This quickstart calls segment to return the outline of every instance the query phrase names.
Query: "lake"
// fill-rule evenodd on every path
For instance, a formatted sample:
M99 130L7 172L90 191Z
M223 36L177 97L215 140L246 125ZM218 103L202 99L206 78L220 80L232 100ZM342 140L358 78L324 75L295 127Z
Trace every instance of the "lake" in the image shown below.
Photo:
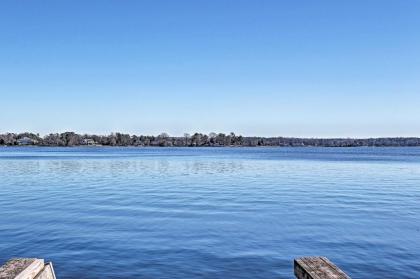
M325 255L353 278L420 278L420 148L130 148L90 147L78 148L0 147L0 264L12 257L37 257L53 261L57 278L293 278L293 259L300 256Z

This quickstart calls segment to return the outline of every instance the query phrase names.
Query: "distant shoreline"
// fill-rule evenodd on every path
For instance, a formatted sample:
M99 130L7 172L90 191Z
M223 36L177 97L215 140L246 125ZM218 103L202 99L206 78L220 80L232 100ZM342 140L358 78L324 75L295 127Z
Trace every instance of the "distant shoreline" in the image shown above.
M374 148L399 148L403 147L408 148L420 148L420 145L412 146L405 146L401 145L399 146L395 145L381 146L308 146L274 146L276 145L268 146L244 146L246 145L238 146L128 146L119 146L117 145L113 146L105 145L107 146L99 145L95 146L77 145L72 146L44 145L0 145L0 151L2 147L3 148L29 148L70 148L68 149L77 148L84 148L88 149L101 148L107 149L108 148L113 148L136 149L148 148L165 149L172 149L176 148L183 149L205 149L203 148L216 149L228 148L237 149L249 148L256 149L282 148L286 149L289 148L293 149L306 148L329 148L333 149L344 148L342 149L361 148L365 149Z
M208 135L199 133L191 134L186 134L182 137L169 136L166 132L156 136L134 135L119 133L115 133L108 135L79 134L71 132L49 134L42 137L38 134L28 132L26 133L10 133L0 134L0 146L23 146L68 147L81 146L104 147L108 146L127 147L416 147L420 146L420 138L416 137L399 137L365 138L361 139L353 138L305 138L283 137L257 137L236 135L233 133L228 134L218 133L211 133Z

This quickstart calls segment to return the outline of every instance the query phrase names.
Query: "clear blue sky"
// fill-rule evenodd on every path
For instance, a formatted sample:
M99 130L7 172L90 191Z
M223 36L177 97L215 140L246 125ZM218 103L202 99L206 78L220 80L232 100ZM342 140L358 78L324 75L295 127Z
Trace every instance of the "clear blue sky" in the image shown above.
M124 1L32 1L6 0L0 2L0 132L32 131L41 133L69 131L99 133L118 131L140 134L157 134L161 132L178 135L188 132L234 132L246 135L274 136L353 137L386 136L420 136L420 0L286 1L174 0Z

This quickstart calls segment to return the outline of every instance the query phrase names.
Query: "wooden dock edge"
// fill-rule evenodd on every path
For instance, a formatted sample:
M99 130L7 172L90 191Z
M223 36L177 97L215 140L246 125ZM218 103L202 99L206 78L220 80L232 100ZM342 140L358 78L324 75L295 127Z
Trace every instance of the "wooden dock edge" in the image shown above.
M306 257L298 258L294 260L294 273L297 279L349 279L351 278L329 260L325 257L316 256L314 257Z
M0 279L56 279L52 263L45 263L43 259L29 258L16 258L10 260L0 267ZM335 265L325 257L305 257L294 259L294 273L297 279L349 279L351 278L347 275Z
M0 267L0 279L56 279L52 263L44 263L44 259L28 258L15 258L10 260Z

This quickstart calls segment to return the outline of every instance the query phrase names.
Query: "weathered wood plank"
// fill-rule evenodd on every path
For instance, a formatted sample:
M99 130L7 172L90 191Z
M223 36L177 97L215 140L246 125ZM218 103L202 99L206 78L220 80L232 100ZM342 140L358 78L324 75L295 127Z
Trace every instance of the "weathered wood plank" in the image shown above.
M335 265L325 257L303 257L301 258L295 259L294 264L294 270L295 276L299 279L349 279L351 278L347 275Z
M56 279L54 271L52 264L53 263L47 263L41 271L34 279Z
M21 258L19 259L13 259L9 260L6 264L0 267L0 279L33 279L44 267L44 260L40 259L28 258Z

